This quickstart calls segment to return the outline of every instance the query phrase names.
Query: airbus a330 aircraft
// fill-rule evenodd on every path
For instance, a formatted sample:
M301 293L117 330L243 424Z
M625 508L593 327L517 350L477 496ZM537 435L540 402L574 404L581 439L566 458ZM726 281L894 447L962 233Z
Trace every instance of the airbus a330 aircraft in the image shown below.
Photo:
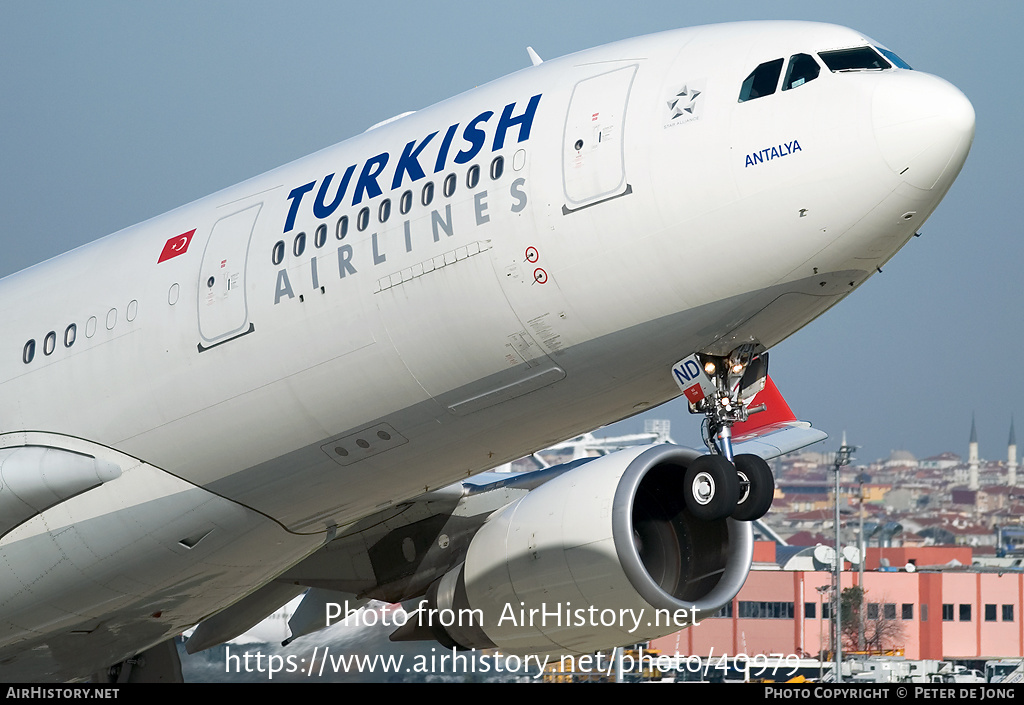
M199 623L187 647L194 651L229 639L308 587L311 605L341 591L357 599L418 600L436 610L479 609L482 624L408 626L396 638L434 637L447 644L525 652L592 651L677 630L584 624L496 625L504 606L684 609L705 617L733 599L750 568L752 520L771 503L771 474L762 460L823 435L780 417L781 404L750 399L765 383L766 351L855 290L909 239L938 205L964 163L974 135L974 109L959 91L854 30L812 23L759 22L683 29L611 44L535 65L421 111L394 118L346 141L0 281L0 679L83 679L146 651L148 664L176 661L170 639ZM709 453L660 444L500 482L462 480L553 443L663 403L683 392L707 421ZM741 425L762 405L770 424Z

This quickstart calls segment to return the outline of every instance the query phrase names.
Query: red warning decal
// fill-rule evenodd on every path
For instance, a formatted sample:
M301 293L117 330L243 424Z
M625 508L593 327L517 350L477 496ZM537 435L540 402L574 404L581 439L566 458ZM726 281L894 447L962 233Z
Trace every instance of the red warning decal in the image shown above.
M684 390L684 395L690 403L694 403L694 405L706 397L699 383L697 383Z
M196 230L192 230L167 240L159 257L158 264L185 253L189 247L192 238Z

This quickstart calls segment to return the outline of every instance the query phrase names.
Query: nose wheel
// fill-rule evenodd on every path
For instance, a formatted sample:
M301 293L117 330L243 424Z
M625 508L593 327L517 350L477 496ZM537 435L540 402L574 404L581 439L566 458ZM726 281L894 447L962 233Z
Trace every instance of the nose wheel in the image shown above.
M758 456L750 454L741 454L734 457L735 471L738 477L739 493L735 510L731 515L735 519L741 521L751 521L762 518L771 507L775 486L773 475L766 461Z
M686 491L685 504L690 513L700 519L710 521L730 516L736 509L739 496L739 478L734 465L723 457L718 455L703 455L693 461L686 470L684 484Z
M755 455L739 454L730 462L720 455L705 455L698 458L687 468L684 480L686 506L690 513L701 520L710 521L731 517L740 521L751 521L762 518L770 508L774 494L774 479L767 462Z

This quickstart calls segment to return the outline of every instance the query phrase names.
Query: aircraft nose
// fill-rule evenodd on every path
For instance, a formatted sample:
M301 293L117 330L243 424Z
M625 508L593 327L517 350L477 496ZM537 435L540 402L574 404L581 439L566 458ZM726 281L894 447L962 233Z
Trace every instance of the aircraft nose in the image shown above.
M886 80L879 82L873 97L872 112L875 134L881 153L888 165L908 183L923 190L939 189L944 193L963 165L973 140L975 125L975 113L972 105L959 89L938 77L914 71L901 71L885 76Z

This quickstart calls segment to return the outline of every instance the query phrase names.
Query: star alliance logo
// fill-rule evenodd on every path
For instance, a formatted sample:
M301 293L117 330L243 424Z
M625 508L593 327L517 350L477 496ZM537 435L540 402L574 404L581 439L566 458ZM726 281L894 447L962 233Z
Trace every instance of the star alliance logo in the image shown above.
M698 118L703 101L700 97L704 91L704 81L696 82L689 82L681 86L671 94L667 101L670 123L680 123L689 122Z

